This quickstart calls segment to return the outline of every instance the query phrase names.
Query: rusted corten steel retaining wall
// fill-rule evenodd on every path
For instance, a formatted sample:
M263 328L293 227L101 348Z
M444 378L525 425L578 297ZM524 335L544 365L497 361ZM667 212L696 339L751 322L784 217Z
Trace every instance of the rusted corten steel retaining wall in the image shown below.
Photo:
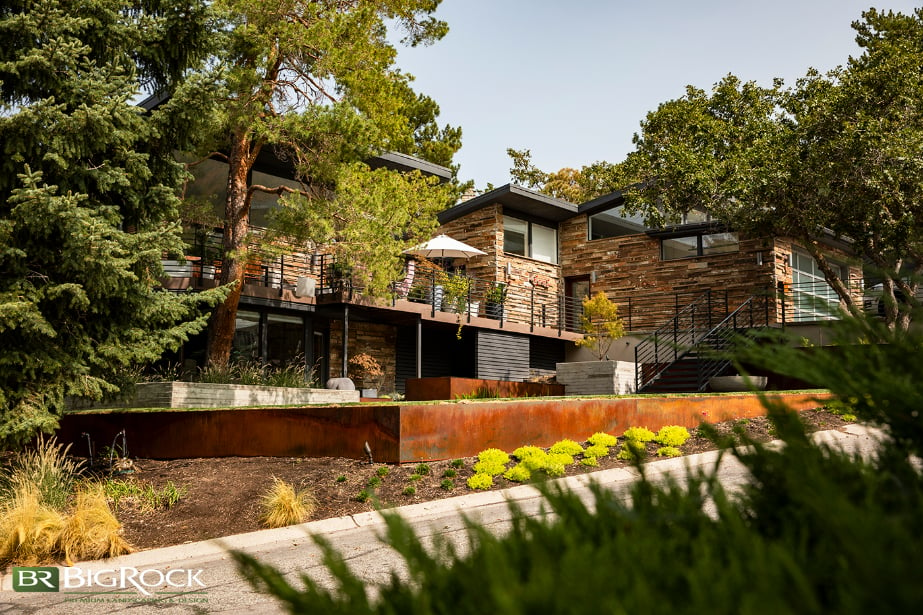
M547 447L564 437L580 441L598 431L620 436L628 427L641 426L654 430L669 424L694 428L702 421L713 422L730 419L762 416L766 412L756 395L720 394L699 396L562 399L532 399L517 401L464 401L456 403L381 405L367 404L335 407L168 411L86 411L64 415L58 437L62 443L72 443L75 454L86 453L86 432L98 447L109 444L120 430L126 430L130 456L156 458L243 456L337 456L362 459L364 442L368 442L376 462L404 463L473 456L484 449L494 447L509 451L525 444ZM818 407L829 394L784 394L769 395L796 410Z
M281 408L162 411L87 411L64 415L57 438L63 443L73 443L74 454L85 454L87 446L85 433L90 435L97 448L111 444L119 430L126 429L129 456L147 458L178 458L243 456L314 457L337 456L364 459L364 443L368 442L378 460L396 462L399 458L399 408L367 405L336 407Z
M481 391L489 391L497 397L518 397L563 396L565 392L565 385L530 382L520 382L497 380L451 377L427 377L429 378L409 379L405 381L405 396L407 401L452 400Z

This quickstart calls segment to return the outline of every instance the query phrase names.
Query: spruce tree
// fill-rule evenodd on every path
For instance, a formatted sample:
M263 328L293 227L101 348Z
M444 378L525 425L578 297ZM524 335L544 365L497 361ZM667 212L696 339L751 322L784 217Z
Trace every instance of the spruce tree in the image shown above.
M69 396L97 398L117 390L119 372L128 366L156 359L205 326L200 307L219 298L221 293L182 296L158 290L163 254L180 255L177 191L186 171L172 160L173 147L182 146L180 136L194 133L178 103L148 114L134 103L143 90L172 93L186 71L207 54L207 6L196 0L23 0L4 3L0 9L0 231L0 444L13 447L41 431L52 432Z

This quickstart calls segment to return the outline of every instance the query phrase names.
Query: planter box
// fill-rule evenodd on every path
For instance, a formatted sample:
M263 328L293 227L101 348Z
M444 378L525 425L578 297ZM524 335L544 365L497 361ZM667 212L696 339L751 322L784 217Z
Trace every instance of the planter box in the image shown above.
M623 361L588 361L584 362L556 363L557 382L564 385L567 396L630 394L634 392L636 382L635 375L635 363Z
M328 404L333 403L359 402L359 392L321 389L202 383L176 382L165 382L161 383L137 383L135 397L119 405L126 407L161 407L166 408L189 407L215 407L224 408L246 406L315 404L320 403Z

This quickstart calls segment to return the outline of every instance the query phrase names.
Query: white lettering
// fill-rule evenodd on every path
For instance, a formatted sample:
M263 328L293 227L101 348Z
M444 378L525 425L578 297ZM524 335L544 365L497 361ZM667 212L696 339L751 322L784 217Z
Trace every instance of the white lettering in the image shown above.
M54 589L54 585L50 581L52 575L51 571L45 570L41 570L37 571L33 570L18 570L19 579L18 586L23 587L29 587L37 585L41 583L49 588Z
M204 583L199 579L199 575L204 571L200 569L194 572L192 570L188 571L189 575L188 586L191 587L194 580L200 586L204 588L206 587Z
M73 588L78 588L83 587L84 583L83 573L82 569L75 567L67 567L63 569L64 577L64 588L68 589ZM71 585L71 580L75 578L78 583L74 585ZM88 578L86 582L90 582Z
M126 567L121 569L121 588L125 588L128 581L140 592L145 595L150 595L150 593L138 583L135 579L138 573L138 569L131 567Z
M141 582L148 587L153 586L158 586L164 582L164 577L163 573L158 570L154 569L148 569L141 572L140 577ZM145 577L150 574L157 575L158 580L154 583L145 580Z
M184 587L185 585L182 581L174 583L171 579L175 572L181 575L186 575L187 571L180 569L174 569L167 572L165 576L166 582L169 586L176 587Z
M95 573L89 572L87 576L88 580L87 586L90 587L90 580L92 577L92 583L99 587L112 588L117 587L117 580L114 569L104 569L98 571ZM107 577L103 577L103 575L108 575L111 574L112 576L108 578L108 582L105 581Z

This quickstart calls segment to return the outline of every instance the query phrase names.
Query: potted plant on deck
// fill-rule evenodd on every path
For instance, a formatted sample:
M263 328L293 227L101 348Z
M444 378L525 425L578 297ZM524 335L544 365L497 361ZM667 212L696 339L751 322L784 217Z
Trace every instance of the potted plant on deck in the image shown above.
M488 318L501 319L503 315L504 304L505 304L507 293L506 283L498 282L491 287L486 296L485 314Z

